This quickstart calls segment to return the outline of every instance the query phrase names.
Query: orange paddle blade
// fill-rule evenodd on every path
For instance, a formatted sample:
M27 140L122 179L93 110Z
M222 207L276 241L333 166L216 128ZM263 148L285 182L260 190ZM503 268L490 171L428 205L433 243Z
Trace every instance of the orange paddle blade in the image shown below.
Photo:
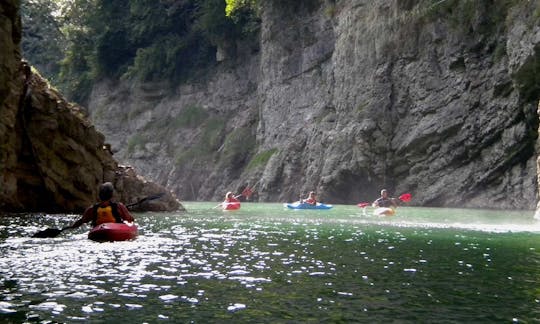
M249 198L253 193L253 191L248 187L246 187L242 192L242 196L245 196L243 197Z

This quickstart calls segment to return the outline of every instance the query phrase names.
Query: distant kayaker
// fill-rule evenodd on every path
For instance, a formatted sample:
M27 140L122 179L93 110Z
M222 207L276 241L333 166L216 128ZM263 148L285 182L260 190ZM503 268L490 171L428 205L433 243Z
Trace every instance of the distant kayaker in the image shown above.
M387 207L396 208L397 206L396 200L397 199L388 197L388 193L386 189L382 189L380 195L381 193L381 197L374 201L372 205L374 206L372 207Z
M305 199L301 202L313 205L315 205L317 204L316 193L313 191L311 191L308 196L309 197Z
M239 202L241 201L237 198L241 196L242 195L234 196L232 192L227 192L226 196L225 194L225 198L224 202L227 203Z
M88 207L81 218L74 223L70 228L76 228L85 223L91 222L93 227L105 223L123 223L124 221L133 222L134 218L129 212L126 206L119 202L112 202L111 200L113 196L114 190L113 184L109 182L106 182L99 186L99 196L100 202Z

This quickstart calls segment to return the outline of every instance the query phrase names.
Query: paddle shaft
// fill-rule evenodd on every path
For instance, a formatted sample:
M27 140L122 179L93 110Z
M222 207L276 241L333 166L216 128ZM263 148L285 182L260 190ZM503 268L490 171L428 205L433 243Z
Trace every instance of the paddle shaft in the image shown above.
M411 200L412 196L410 193L406 193L399 196L398 199L394 198L388 198L391 199L398 200L404 202L408 202ZM363 208L367 207L372 204L365 202L360 202L362 203L358 203L357 206Z
M138 201L134 203L128 204L125 206L128 208L135 206L147 201L154 200L160 198L166 194L164 193L161 193L154 195L143 198Z

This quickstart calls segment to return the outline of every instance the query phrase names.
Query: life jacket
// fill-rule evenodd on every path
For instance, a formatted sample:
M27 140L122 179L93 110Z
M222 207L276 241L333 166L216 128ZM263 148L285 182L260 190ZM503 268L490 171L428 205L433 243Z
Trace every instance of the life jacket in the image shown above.
M393 206L393 203L391 199L389 198L383 198L381 197L376 200L378 206L381 207L389 207Z
M308 198L306 199L302 202L309 204L314 205L316 204L316 200L312 198Z
M122 223L122 219L118 210L117 204L113 202L109 202L107 203L98 203L93 206L93 210L94 216L92 223L92 227L105 223Z

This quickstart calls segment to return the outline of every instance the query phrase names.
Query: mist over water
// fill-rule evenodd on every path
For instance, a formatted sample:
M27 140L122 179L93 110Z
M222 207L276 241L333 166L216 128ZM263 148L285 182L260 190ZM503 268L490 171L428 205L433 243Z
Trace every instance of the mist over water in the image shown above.
M82 321L119 321L139 323L164 321L223 322L380 322L385 321L416 322L534 322L540 320L540 224L529 211L501 211L425 208L399 208L396 216L381 218L355 206L336 206L331 210L285 210L281 204L243 204L239 211L227 212L212 208L216 203L185 203L186 213L135 213L140 235L134 242L96 243L86 239L88 228L66 231L56 238L43 239L31 238L32 234L46 227L62 227L77 219L76 215L24 215L0 218L0 320L73 322Z

